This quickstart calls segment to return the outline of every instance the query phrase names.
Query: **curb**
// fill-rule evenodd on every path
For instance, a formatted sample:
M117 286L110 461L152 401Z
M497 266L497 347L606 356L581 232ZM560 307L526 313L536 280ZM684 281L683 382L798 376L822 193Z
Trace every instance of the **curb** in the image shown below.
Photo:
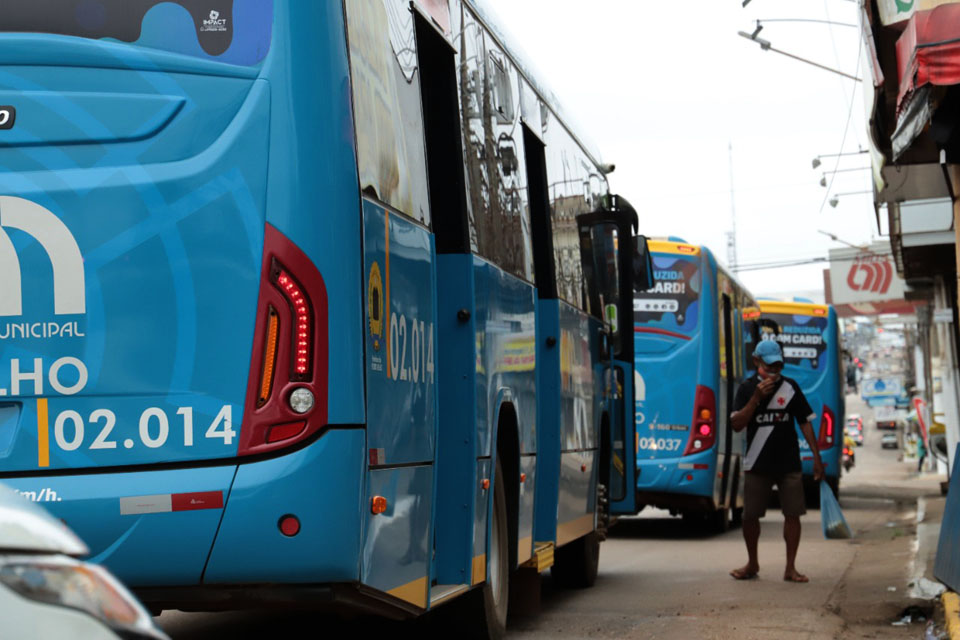
M945 624L951 640L960 640L960 596L954 592L948 591L942 594L941 599L944 608Z

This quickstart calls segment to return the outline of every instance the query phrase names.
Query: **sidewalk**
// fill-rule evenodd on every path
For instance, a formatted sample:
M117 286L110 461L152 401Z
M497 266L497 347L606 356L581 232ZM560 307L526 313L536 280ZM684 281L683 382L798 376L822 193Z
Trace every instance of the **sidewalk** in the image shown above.
M934 473L916 474L914 461L906 460L886 469L852 474L841 493L840 503L855 529L855 538L848 543L858 546L857 556L835 588L843 595L838 602L828 602L828 607L837 606L834 610L846 622L838 638L921 638L926 622L900 622L901 613L909 607L915 607L931 617L937 604L936 581L932 574L945 500L940 494L941 475ZM858 505L864 502L884 501L892 507L885 521L859 522L856 514Z

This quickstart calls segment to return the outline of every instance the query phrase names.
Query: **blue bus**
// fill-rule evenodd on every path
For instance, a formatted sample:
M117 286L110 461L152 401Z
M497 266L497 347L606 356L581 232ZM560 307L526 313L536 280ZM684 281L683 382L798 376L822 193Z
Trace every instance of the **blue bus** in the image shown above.
M693 522L726 531L732 517L736 517L742 507L742 463L745 436L732 430L728 418L737 387L747 373L743 353L743 316L756 311L756 303L748 290L720 265L708 249L673 238L649 241L655 284L652 290L637 294L634 300L635 396L635 432L636 478L634 495L613 506L616 513L631 513L649 505L668 510Z
M757 340L774 338L781 343L785 364L783 374L794 379L798 382L817 417L814 426L821 458L825 468L825 478L836 496L839 492L845 419L845 404L843 360L838 317L832 305L815 304L805 300L782 301L762 299L758 302L761 316L753 320L747 334L747 352L751 353ZM807 501L817 505L820 492L813 481L813 456L806 441L797 427Z
M283 603L412 617L445 602L457 603L473 630L492 638L503 634L512 577L551 568L562 583L587 586L595 579L611 480L627 483L634 452L623 444L626 392L612 381L632 379L632 348L616 319L629 316L634 272L645 280L648 257L633 208L609 192L605 166L473 1L67 0L51 12L47 3L18 0L4 4L0 41L0 477L62 519L88 543L94 557L132 586L152 609L214 610Z

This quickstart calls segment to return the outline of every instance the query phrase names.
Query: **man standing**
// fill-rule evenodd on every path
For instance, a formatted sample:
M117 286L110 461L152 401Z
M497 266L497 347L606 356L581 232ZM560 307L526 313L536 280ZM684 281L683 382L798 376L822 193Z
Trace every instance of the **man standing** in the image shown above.
M736 579L756 578L759 570L757 549L760 532L760 519L765 513L773 486L777 486L784 519L783 537L786 543L786 564L784 580L794 582L808 582L808 578L796 570L795 563L801 532L800 516L806 512L799 447L794 425L797 420L814 458L814 480L822 479L824 469L811 423L815 416L799 386L794 380L782 376L783 358L779 344L773 339L760 341L753 353L757 374L742 383L736 395L731 421L735 432L747 428L748 447L743 463L745 472L743 523L742 527L748 553L748 564L729 573Z

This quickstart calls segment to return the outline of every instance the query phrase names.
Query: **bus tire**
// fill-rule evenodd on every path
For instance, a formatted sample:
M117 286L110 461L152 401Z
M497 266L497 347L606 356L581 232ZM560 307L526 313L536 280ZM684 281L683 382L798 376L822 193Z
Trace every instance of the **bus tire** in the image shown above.
M600 544L600 537L596 530L555 550L555 563L551 569L551 575L556 582L565 588L588 588L594 585L598 573Z
M711 529L716 533L724 533L728 531L730 527L730 510L726 506L722 506L711 515L710 518Z
M729 499L730 507L730 526L740 526L742 522L743 507L736 507L740 489L739 485L742 475L739 461L734 468L733 480L731 486Z
M839 499L839 476L832 477L828 476L826 479L828 485L832 491L835 498Z
M820 510L820 492L818 483L813 481L811 476L808 480L806 477L803 484L806 506L809 509Z
M551 569L552 578L565 588L588 588L593 586L597 577L599 564L600 544L606 537L609 520L609 505L605 485L598 483L596 508L597 514L597 529L555 550L555 563Z
M491 640L498 640L506 636L506 624L509 594L509 545L506 491L504 476L499 458L497 459L495 472L494 495L488 552L488 575L477 596L481 609L478 613L478 637Z
M448 605L443 606L442 624L468 638L479 640L500 640L506 636L506 624L509 594L509 547L506 488L499 458L495 468L494 491L487 559L488 571L484 583Z

